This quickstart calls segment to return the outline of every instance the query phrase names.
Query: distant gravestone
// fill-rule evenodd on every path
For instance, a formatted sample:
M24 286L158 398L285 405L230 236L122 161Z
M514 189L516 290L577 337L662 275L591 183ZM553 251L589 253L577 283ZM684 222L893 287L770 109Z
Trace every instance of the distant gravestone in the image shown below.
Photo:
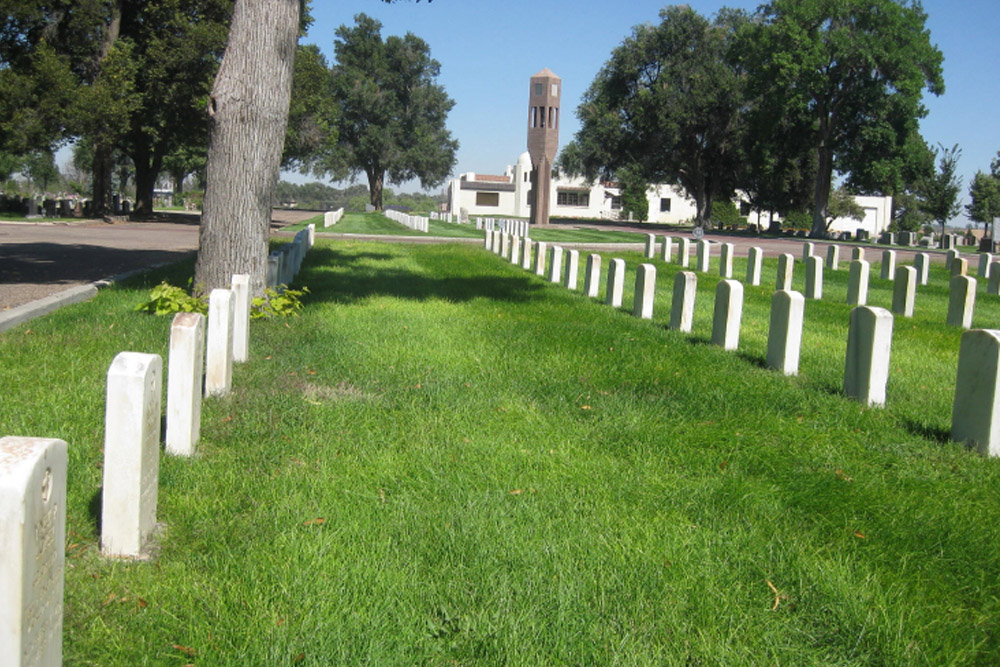
M116 356L108 371L103 474L101 537L101 553L107 556L140 558L156 525L162 384L162 361L159 355L123 352Z
M576 290L578 285L579 261L579 251L575 249L569 249L566 254L566 265L564 285L567 289Z
M951 278L947 318L947 325L968 329L972 327L977 282L974 278L964 275L956 275Z
M761 281L761 271L763 260L763 252L761 248L757 247L751 247L748 252L748 258L746 282L753 286L759 286Z
M804 315L804 299L802 294L793 291L777 290L772 297L766 361L767 367L781 372L786 375L797 375L798 371Z
M993 295L1000 295L1000 261L994 261L990 271L990 275L987 286L987 293Z
M978 269L977 273L978 277L988 279L990 276L990 271L993 258L992 254L988 252L979 253Z
M547 245L545 242L539 241L536 245L534 272L538 277L543 277L545 273L547 249Z
M955 239L954 235L950 234L943 234L940 240L940 245L941 249L949 250L954 248L955 244Z
M780 255L779 254L776 281L776 290L790 290L792 285L794 263L794 259L791 254L785 253Z
M204 367L205 317L198 313L178 313L173 319L169 343L166 436L166 452L181 456L192 456L200 437L200 426L203 371Z
M234 311L235 307L232 290L214 289L210 292L207 343L205 389L205 396L224 396L230 392L232 381L232 370L233 360L232 351Z
M916 268L909 266L898 266L895 273L893 291L892 312L896 315L901 315L908 318L913 316L914 305L918 273Z
M494 238L493 233L489 230L484 231L484 248L487 250L492 251L493 242Z
M914 261L914 267L917 271L918 284L922 285L928 285L930 258L929 253L921 252L915 254Z
M655 293L655 289L656 269L654 265L643 263L638 268L636 277L633 310L633 315L638 318L645 319L652 319Z
M865 260L865 248L855 246L852 250L852 254L851 261L860 260Z
M864 306L867 302L870 267L868 262L864 260L853 260L850 264L849 280L847 296L847 304L857 306Z
M614 308L620 308L622 304L625 266L624 260L617 258L613 258L609 264L606 295L606 304Z
M655 235L651 233L646 233L645 252L645 256L647 259L651 259L655 257L656 243L656 239Z
M525 238L523 243L522 254L522 261L521 268L527 271L531 270L532 254L535 243L530 238Z
M710 242L704 238L697 241L696 257L697 269L700 272L705 273L709 271L710 261Z
M827 247L826 268L831 271L835 271L839 270L839 261L840 247L837 245L831 245Z
M823 293L823 274L824 266L823 261L819 256L810 255L806 261L806 281L805 294L806 298L816 300L822 299Z
M945 254L945 267L946 271L951 271L954 260L960 258L960 254L957 249L951 248Z
M675 275L672 300L670 328L683 332L690 332L692 328L697 284L697 277L695 273L687 271L681 271Z
M734 247L733 243L722 243L720 249L720 265L719 270L721 278L728 279L732 278L733 269Z
M599 287L601 264L601 255L597 254L590 254L587 259L585 275L585 282L584 289L586 296L593 298L597 298L599 291Z
M63 440L43 438L5 437L0 440L0 582L0 666L62 665L62 645L66 516L67 448Z
M803 243L802 261L805 262L810 257L814 255L815 249L815 245L812 241Z
M893 318L890 312L882 308L857 306L851 312L845 365L844 384L844 394L869 406L880 406L885 404L892 336Z
M665 262L669 262L672 260L673 250L673 241L672 237L668 236L664 236L662 246L662 260Z
M678 240L678 258L677 262L682 268L686 268L689 266L690 258L690 240L685 237L680 237Z
M952 260L950 271L952 276L966 276L968 271L968 261L960 256Z
M520 236L515 234L511 239L511 244L509 260L511 264L520 265L521 259L521 249L522 245Z
M893 278L895 272L896 254L895 250L886 250L882 252L882 258L880 270L880 279L887 280Z
M563 249L561 246L553 246L550 248L549 265L549 280L553 283L560 283L562 278L562 271Z
M961 340L951 426L951 437L954 441L965 443L982 454L993 457L1000 456L1000 331L979 329L965 332Z
M275 288L279 285L280 267L280 254L276 252L273 252L268 256L266 272L266 285L271 288Z
M244 363L248 360L250 315L251 305L250 274L234 274L231 280L231 288L233 293L234 307L233 342L233 359L235 363Z
M500 240L501 240L499 253L502 258L509 259L510 253L511 235L505 232L501 234Z
M713 317L712 343L722 347L726 350L733 350L738 349L742 314L744 290L742 283L735 280L726 279L720 281L717 285Z

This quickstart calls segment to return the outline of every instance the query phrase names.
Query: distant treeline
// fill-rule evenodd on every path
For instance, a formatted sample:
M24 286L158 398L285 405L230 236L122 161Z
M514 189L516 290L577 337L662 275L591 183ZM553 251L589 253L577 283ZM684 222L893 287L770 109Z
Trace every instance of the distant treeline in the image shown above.
M282 207L293 207L301 209L332 210L343 208L347 211L363 212L370 201L369 190L366 185L354 185L341 189L317 182L298 184L279 181L276 193L276 205ZM440 204L446 201L444 194L433 196L421 193L395 193L386 187L383 191L384 206L415 211L427 211L438 210Z

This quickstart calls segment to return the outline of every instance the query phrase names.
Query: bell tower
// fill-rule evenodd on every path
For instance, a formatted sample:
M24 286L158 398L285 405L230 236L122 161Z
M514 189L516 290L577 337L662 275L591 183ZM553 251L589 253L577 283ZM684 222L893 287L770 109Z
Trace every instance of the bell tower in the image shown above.
M551 194L551 176L554 160L558 147L558 132L561 89L561 79L550 70L546 68L531 77L530 83L527 145L533 168L531 179L532 188L530 205L531 209L530 222L536 225L548 225Z

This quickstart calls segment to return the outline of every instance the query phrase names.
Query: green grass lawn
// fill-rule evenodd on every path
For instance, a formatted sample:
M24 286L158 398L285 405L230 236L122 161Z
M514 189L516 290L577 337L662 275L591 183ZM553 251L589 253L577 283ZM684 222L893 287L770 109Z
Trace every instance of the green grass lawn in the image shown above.
M105 371L123 349L166 354L169 320L131 312L162 276L179 285L190 275L191 263L161 271L0 335L0 433L65 438L70 455L65 616L65 663L77 665L584 664L994 664L1000 660L1000 464L948 440L960 331L944 326L946 275L934 265L931 286L919 288L914 319L896 319L886 408L867 409L841 395L848 315L845 270L826 274L825 300L807 302L800 376L786 377L762 368L776 262L765 260L763 288L747 287L740 351L730 353L708 344L718 258L699 279L694 331L690 336L667 330L674 266L657 261L658 289L653 322L631 318L632 282L640 254L622 254L629 266L623 309L617 310L537 278L477 246L385 244L319 240L297 281L311 289L301 318L252 323L250 363L237 367L231 396L205 401L199 457L161 459L159 520L166 525L155 562L108 561L97 554ZM1000 324L1000 300L986 295L981 280L975 325ZM874 277L868 302L888 307L891 284ZM796 289L803 289L802 264L796 264Z

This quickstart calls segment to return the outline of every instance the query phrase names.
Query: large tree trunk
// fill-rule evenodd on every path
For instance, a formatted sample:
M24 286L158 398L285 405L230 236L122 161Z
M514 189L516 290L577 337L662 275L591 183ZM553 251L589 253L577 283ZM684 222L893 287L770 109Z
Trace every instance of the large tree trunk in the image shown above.
M812 225L810 233L810 237L822 237L826 235L827 229L827 213L832 181L832 164L833 160L830 133L831 122L824 113L820 121L820 139L818 149L818 164L814 189Z
M369 180L370 202L375 210L381 212L383 208L384 171L377 168L367 170L368 182Z
M162 168L163 152L159 147L153 147L152 152L148 146L138 146L132 156L135 169L136 201L135 214L146 216L152 215L154 192L156 181Z
M92 215L97 218L113 213L111 204L112 198L113 151L110 145L100 143L95 145L92 166Z
M265 287L270 215L283 148L291 90L292 73L299 27L300 0L236 0L227 47L214 84L208 112L212 118L206 173L206 186L195 275L196 289L207 292L214 288L229 288L232 274L245 273L250 275L251 293L261 295Z

